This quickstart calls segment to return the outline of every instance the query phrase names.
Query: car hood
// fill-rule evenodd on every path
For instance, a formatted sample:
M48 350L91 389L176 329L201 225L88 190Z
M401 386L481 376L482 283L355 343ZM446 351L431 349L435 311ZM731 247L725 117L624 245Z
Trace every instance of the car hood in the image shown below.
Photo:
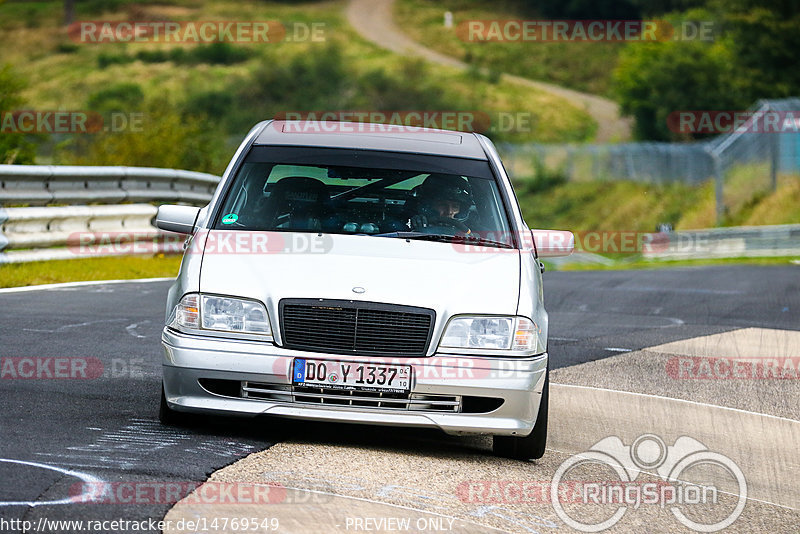
M211 230L205 242L200 278L200 292L247 297L260 300L266 304L275 328L279 300L286 298L314 298L365 301L424 307L436 310L437 323L455 314L516 314L518 303L520 264L519 250L512 249L479 248L447 243L353 235L321 235L305 233L231 232ZM231 234L241 239L242 245L220 246L220 240ZM252 247L253 241L260 241L261 247Z

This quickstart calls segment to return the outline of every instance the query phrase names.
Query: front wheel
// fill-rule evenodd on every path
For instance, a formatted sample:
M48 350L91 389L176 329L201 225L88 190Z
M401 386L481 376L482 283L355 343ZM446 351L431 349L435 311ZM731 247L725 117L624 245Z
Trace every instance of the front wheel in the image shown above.
M495 455L520 460L539 459L544 455L547 437L549 392L549 370L547 370L537 417L533 430L529 435L524 437L506 436L493 436L493 451Z

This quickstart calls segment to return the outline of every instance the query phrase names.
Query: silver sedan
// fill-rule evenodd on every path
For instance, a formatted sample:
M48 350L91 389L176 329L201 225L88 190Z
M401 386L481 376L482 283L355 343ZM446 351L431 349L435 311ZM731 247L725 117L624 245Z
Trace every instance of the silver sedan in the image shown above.
M172 424L189 412L301 418L314 420L438 428L449 434L492 434L496 454L521 459L539 458L544 454L547 431L548 382L547 317L543 304L541 256L571 254L574 240L570 232L530 230L523 219L510 182L491 141L478 134L364 124L267 121L255 126L238 149L208 206L201 209L185 206L161 206L157 219L158 228L190 235L179 275L169 293L163 333L163 386L160 420Z

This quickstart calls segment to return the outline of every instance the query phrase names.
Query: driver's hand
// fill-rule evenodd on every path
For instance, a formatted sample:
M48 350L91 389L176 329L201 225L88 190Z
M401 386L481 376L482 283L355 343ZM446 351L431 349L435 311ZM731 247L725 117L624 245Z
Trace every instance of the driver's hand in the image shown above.
M427 227L429 223L428 218L424 215L419 214L411 217L412 228L416 230L422 229Z

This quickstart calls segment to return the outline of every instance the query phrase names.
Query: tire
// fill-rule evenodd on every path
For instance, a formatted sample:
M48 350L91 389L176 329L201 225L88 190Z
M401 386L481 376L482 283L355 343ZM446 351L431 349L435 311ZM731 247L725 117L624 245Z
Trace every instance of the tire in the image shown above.
M182 425L187 423L187 416L170 408L167 403L163 383L162 383L160 404L159 409L159 420L163 425L177 426Z
M493 436L493 451L495 455L518 460L535 460L541 458L545 452L547 436L549 396L549 368L547 371L538 413L534 428L529 435L524 437L506 436Z

